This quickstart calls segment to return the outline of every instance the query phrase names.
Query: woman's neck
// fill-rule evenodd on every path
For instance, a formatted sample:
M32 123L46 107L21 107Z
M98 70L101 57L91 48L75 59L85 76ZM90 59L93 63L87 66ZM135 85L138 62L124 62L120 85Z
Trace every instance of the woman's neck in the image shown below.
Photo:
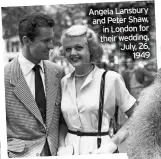
M93 70L94 66L92 64L88 64L90 65L86 65L85 67L76 67L75 70L75 76L78 77L82 77L87 75Z

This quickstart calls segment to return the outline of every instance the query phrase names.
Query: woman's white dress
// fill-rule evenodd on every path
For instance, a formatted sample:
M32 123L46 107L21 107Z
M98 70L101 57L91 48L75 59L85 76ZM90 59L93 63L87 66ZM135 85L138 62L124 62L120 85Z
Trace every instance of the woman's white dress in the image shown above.
M65 76L61 81L62 91L62 97L61 108L63 116L68 127L68 129L75 131L88 132L98 132L98 113L99 103L100 85L101 77L104 71L103 69L99 69L96 65L94 70L88 75L76 97L75 84L75 79L74 72ZM102 123L102 127L101 132L107 132L109 128L109 123L110 119L113 115L115 110L115 105L119 106L122 112L126 112L135 102L135 98L131 96L126 88L123 80L120 74L112 71L108 71L105 78L105 90L103 116ZM66 146L73 146L74 150L74 155L87 154L93 150L97 149L97 136L83 136L81 137L73 134L67 133L65 140ZM111 138L107 135L101 137L102 141L101 146L107 143Z

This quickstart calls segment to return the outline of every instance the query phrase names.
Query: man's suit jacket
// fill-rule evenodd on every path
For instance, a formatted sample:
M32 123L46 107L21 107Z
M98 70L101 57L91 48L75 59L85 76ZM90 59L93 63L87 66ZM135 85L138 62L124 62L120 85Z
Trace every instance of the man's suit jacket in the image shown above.
M141 84L142 84L143 87L147 87L148 86L153 82L154 78L152 74L145 69L143 68L138 68L134 71L137 81ZM130 72L128 71L123 72L123 75L122 75L125 82L125 84L128 90L130 91ZM149 78L148 79L148 81L145 81L145 77Z
M52 155L56 155L58 144L59 119L60 113L60 104L61 98L60 81L63 75L63 69L55 64L49 61L43 61L44 67L45 80L46 94L46 124L44 124L43 120L37 105L33 96L30 90L22 73L19 62L17 57L15 59L5 66L5 88L6 108L7 130L8 152L10 157L39 156L42 150L45 143L46 139L48 140L50 150Z

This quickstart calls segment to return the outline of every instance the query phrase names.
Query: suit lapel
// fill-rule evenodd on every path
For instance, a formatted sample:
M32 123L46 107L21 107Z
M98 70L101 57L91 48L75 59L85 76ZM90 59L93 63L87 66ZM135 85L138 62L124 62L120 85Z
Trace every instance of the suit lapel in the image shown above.
M59 76L58 78L58 73L51 64L50 66L47 61L44 61L44 66L45 80L46 96L46 110L47 108L46 113L46 122L47 126L49 126L51 122L54 110L55 103L58 91L61 91L59 90L58 89L60 85L59 83L61 79L60 78Z
M36 103L34 98L30 90L22 73L22 71L20 67L20 65L18 61L18 58L15 58L13 62L11 68L11 74L10 83L14 85L15 86L14 91L14 92L17 97L26 107L40 122L44 125L42 117Z

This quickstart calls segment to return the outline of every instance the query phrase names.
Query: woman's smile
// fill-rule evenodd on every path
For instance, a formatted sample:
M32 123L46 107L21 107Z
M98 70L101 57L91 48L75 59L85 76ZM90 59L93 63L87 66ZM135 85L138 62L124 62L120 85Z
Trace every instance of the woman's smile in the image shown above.
M77 62L82 58L79 56L72 56L70 57L71 61L76 62Z

